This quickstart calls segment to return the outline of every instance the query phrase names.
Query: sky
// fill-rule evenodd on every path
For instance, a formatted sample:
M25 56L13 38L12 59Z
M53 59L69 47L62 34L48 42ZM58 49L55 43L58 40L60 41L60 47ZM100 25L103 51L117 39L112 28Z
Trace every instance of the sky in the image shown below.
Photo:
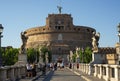
M73 21L74 25L84 26L88 26L92 28L95 28L97 32L100 32L100 36L99 45L101 47L115 47L115 45L118 41L118 35L117 37L118 32L117 27L120 22L120 0L0 0L0 23L4 28L2 35L3 35L1 42L1 46L4 47L9 46L13 46L14 48L18 48L20 47L22 43L20 35L20 33L30 28L36 27L39 26L44 26L46 23L46 18L48 15L49 14L58 14L58 11L57 6L62 6L62 13L65 14L71 14L72 18L73 16Z

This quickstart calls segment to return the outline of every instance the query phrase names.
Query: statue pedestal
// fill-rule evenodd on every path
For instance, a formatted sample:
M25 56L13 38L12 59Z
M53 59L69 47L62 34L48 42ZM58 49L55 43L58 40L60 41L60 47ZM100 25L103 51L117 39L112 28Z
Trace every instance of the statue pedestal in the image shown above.
M18 62L14 65L26 65L27 61L27 55L25 54L19 54L18 57Z
M100 55L102 54L96 53L92 53L92 62L90 63L95 64L103 64L104 62L103 63L104 58L105 57Z

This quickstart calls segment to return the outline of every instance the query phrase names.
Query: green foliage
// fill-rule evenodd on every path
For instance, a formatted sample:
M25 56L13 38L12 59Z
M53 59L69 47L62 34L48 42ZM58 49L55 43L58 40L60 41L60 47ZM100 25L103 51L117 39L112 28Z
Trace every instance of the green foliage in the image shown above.
M46 62L46 60L45 56L48 52L48 61L51 62L52 56L51 52L50 52L46 46L42 46L40 50L41 50L42 54L43 62Z
M72 57L72 61L75 62L76 62L76 56L78 56L74 53Z
M18 56L19 50L15 48L9 48L5 50L2 49L2 59L3 65L14 65L18 60Z
M87 47L84 52L84 62L86 63L90 63L88 62L92 61L92 50L88 47Z
M27 61L31 63L34 63L36 61L37 53L33 48L29 48L27 51Z
M84 50L80 49L80 50L76 52L79 54L79 58L81 63L89 63L92 59L92 51L90 47L86 47ZM76 54L74 53L72 60L73 58L73 62L77 61L75 60L76 58Z
M27 50L27 61L31 63L36 62L36 64L39 60L39 55L41 50L41 54L43 55L41 55L43 59L43 62L47 61L46 60L45 55L48 51L48 58L50 63L52 56L51 57L51 52L49 51L47 47L44 46L43 45L39 51L39 47L38 49L30 48Z

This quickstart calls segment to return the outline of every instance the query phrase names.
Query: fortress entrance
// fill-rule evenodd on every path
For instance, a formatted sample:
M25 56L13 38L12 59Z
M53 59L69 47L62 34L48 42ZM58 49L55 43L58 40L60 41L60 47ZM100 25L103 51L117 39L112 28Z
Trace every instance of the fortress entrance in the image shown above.
M62 57L58 57L57 62L62 63L63 61Z

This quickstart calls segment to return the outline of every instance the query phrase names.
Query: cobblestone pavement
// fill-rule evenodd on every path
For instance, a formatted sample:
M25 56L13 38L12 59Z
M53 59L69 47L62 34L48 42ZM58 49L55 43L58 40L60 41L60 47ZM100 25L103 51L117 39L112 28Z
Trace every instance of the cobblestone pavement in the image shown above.
M82 76L77 75L71 71L65 68L63 69L59 69L55 71L51 71L47 76L42 76L38 79L34 81L87 81L82 78L80 77Z

